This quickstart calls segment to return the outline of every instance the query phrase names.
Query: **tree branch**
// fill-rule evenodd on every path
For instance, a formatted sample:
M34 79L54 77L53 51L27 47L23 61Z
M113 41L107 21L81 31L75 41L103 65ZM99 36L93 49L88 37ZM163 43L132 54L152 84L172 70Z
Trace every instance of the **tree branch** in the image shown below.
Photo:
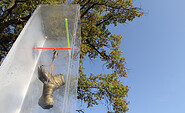
M13 7L14 9L17 4L18 3L26 2L27 1L16 0L12 0L12 1L5 11L8 11L13 9Z
M85 0L80 1L82 0L80 0L76 3L78 4L83 3Z
M81 16L82 19L86 13L97 4L95 3L89 7Z
M87 38L86 41L97 53L105 59L108 60L109 58L105 53L103 54L92 44L90 42Z
M75 110L80 113L84 113L84 111L82 110Z
M81 10L92 0L88 0L80 9ZM83 2L83 1L82 0L82 2Z
M0 32L1 33L4 29L5 28L9 26L9 25L13 25L14 24L15 25L22 24L22 23L27 21L30 17L32 15L30 15L20 18L10 20L6 22L1 23Z
M96 26L98 26L102 24L110 19L111 19L112 16L109 16L109 18L105 19L101 22L96 24Z
M17 5L18 3L27 2L25 1L15 0L11 0L13 1L8 5L7 10L6 8L4 12L2 16L1 14L0 20L0 23L3 22L3 21L7 16L11 14L13 10Z
M10 12L15 8L18 3L22 3L27 1L14 0L12 0L12 1L7 8L6 10L5 8L5 13L6 11Z

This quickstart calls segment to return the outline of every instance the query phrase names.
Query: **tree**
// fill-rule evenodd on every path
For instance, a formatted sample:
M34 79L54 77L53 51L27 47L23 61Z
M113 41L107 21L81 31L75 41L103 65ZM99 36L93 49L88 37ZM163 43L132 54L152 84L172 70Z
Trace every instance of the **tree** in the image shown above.
M132 0L74 0L68 4L80 4L81 20L81 30L82 28L81 37L82 37L81 42L80 65L79 70L78 89L78 93L77 98L79 99L87 105L87 107L93 107L94 105L98 105L100 100L104 100L112 107L113 111L117 112L125 112L129 110L127 106L130 102L125 99L129 90L128 86L123 85L119 78L127 77L127 74L125 66L125 58L121 56L122 51L118 49L121 41L122 37L121 35L112 34L106 26L113 24L115 27L118 24L125 23L143 15L143 13L141 9L133 5ZM4 58L19 34L26 22L30 17L34 10L38 4L66 4L69 2L66 0L2 0L0 3L0 53L0 62ZM106 68L114 70L114 72L109 74L101 74L95 75L92 73L89 75L84 74L83 60L87 57L93 59L100 58L102 62L105 62Z

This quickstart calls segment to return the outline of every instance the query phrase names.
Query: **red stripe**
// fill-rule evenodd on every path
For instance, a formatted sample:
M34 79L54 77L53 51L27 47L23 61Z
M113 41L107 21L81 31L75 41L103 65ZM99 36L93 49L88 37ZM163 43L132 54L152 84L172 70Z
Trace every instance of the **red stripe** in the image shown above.
M55 49L64 50L68 50L72 48L59 48L47 47L33 47L33 49Z

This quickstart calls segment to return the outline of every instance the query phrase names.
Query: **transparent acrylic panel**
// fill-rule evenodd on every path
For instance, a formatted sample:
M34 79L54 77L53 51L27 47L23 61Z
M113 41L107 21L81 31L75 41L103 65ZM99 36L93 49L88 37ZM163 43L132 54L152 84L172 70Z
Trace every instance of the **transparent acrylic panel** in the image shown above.
M80 6L76 5L40 5L36 10L32 16L29 20L8 54L0 68L0 102L5 104L0 104L0 113L71 113L75 112L76 108L76 101L78 69L79 63L80 41L80 29L79 10ZM53 52L53 48L58 54L54 60L52 77L51 78L58 74L59 75L61 74L64 79L65 83L58 88L53 89L53 96L54 102L53 106L48 108L44 108L39 105L39 100L44 93L43 92L45 85L46 81L42 82L39 78L40 76L39 72L41 65L45 70L46 72L50 73L52 64ZM53 82L57 84L57 79ZM51 82L50 78L47 82Z

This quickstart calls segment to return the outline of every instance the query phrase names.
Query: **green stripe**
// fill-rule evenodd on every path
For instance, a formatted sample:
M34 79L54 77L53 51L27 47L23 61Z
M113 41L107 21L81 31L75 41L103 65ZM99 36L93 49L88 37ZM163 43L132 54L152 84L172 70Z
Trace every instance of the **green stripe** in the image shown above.
M65 18L66 26L67 39L68 44L68 48L70 48L69 33L68 30L68 22L67 18ZM68 52L69 50L69 55L71 55L71 53L69 49Z

